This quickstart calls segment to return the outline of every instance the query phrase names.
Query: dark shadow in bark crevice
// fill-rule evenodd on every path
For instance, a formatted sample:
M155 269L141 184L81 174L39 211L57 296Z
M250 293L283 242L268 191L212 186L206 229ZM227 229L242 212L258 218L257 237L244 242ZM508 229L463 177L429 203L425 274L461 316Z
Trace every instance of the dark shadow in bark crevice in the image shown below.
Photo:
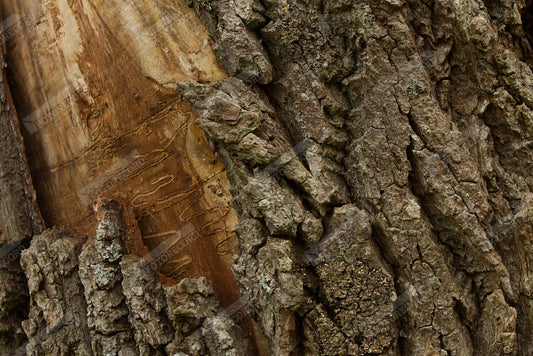
M526 0L526 5L522 14L522 20L523 28L526 34L526 36L529 41L529 43L533 43L533 0Z

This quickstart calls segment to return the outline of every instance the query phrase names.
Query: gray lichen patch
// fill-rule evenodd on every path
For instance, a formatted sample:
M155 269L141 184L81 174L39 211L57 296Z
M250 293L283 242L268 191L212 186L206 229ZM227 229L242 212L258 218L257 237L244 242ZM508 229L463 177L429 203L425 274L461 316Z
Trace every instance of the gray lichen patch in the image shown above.
M108 268L101 265L96 265L94 264L90 266L93 271L95 281L99 288L105 288L111 285L111 283L115 278L117 272L115 268Z

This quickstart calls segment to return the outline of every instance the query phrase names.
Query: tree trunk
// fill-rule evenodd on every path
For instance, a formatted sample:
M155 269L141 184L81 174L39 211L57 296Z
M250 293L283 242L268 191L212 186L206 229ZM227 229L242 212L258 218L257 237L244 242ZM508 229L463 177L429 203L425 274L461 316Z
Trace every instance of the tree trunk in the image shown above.
M522 0L361 0L286 1L276 0L48 1L2 1L6 64L0 119L0 211L2 255L0 306L0 346L7 354L72 355L533 355L533 80L531 52L533 5ZM27 250L14 252L19 240Z

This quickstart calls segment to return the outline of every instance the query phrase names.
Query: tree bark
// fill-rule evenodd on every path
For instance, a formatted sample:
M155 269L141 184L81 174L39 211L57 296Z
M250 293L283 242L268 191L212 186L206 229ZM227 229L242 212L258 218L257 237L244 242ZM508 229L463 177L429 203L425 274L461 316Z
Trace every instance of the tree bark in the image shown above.
M25 312L28 302L28 295L27 282L19 262L21 252L29 243L31 238L42 231L45 226L37 205L35 192L30 174L19 124L4 70L5 64L4 58L5 48L3 43L0 52L0 210L0 348L4 350L14 349L24 340L25 336L20 326L25 317Z
M490 0L363 0L359 1L203 0L149 2L53 0L44 5L22 0L3 4L4 18L25 13L26 19L7 41L9 80L20 121L26 129L23 139L45 223L56 228L41 232L21 140L14 130L7 148L17 150L0 163L17 174L17 189L8 190L11 183L0 176L1 198L13 207L0 210L5 242L35 235L20 261L29 292L27 320L20 323L21 304L1 314L4 335L16 334L17 323L23 326L28 342L18 339L4 347L44 355L232 355L533 355L533 150L533 80L531 52L533 6L530 1ZM0 135L11 135L14 113L3 110Z

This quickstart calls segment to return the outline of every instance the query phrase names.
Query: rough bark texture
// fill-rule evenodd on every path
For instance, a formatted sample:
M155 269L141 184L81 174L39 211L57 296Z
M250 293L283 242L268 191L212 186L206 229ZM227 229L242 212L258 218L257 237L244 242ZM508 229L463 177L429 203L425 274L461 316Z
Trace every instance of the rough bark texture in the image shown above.
M180 83L177 90L203 115L197 122L222 153L235 194L239 216L240 257L233 268L270 343L272 353L427 355L511 354L532 355L533 334L531 176L532 80L527 33L520 14L530 13L523 2L499 1L397 1L305 1L299 2L193 1L196 10L216 40L215 52L229 76L247 75L258 80L249 84L231 78L212 85ZM297 154L283 159L283 155L293 150ZM302 254L319 259L301 260Z
M83 240L54 229L34 237L29 249L23 252L21 262L27 277L31 300L28 320L22 323L29 340L25 348L28 355L175 355L181 352L190 355L241 355L252 354L250 343L241 329L235 325L221 306L210 282L205 279L185 279L175 286L163 287L151 266L147 261L134 255L125 255L121 240L125 231L118 204L112 201L102 202L102 219L99 224L95 240L82 249Z
M14 341L5 346L45 355L248 355L533 355L533 79L531 53L533 6L530 1L492 0L359 0L286 1L282 0L189 0L190 11L179 1L156 6L140 2L122 24L98 11L124 5L116 1L88 6L83 2L50 1L62 15L61 29L78 24L80 41L80 53L65 44L58 45L70 71L89 83L77 107L62 110L56 123L25 139L31 153L30 169L44 181L35 183L48 219L75 232L52 229L34 237L21 259L30 295L28 319L21 324L30 342ZM194 118L218 159L206 147L142 138L142 168L120 176L110 189L91 189L90 202L104 198L93 213L88 207L55 212L51 202L66 200L55 185L72 179L77 190L88 161L118 156L133 138L139 138L139 127L177 137L176 126L189 128L178 137L204 139L190 119ZM166 54L141 51L142 41L128 36L141 8L147 14L186 14L202 39L207 28L218 64L211 62L211 48L201 47L207 62L198 59L199 39L184 51L175 32L139 24L141 34L158 33L148 48L168 43ZM28 35L18 38L29 48L13 48L11 84L17 88L15 102L27 112L36 109L31 98L44 84L23 85L25 62L15 65L15 59L38 45ZM117 73L134 76L144 103L116 95L114 86L124 82L100 60L87 54L87 50L99 51L90 33L106 38L104 48L117 56ZM45 142L72 136L81 141L92 126L95 140L84 141L86 153L60 152ZM238 256L215 254L221 244L233 241L231 228L237 220ZM166 206L167 198L181 196L188 183L200 187L197 203L178 200ZM16 334L13 306L0 314L3 335ZM204 236L215 236L214 242L190 242L184 232L189 223ZM184 169L163 168L149 150L165 153ZM219 158L226 168L217 184L208 178ZM91 65L111 76L109 88L102 79L90 80ZM125 130L132 135L114 148L111 138ZM11 221L18 210L2 210L1 221ZM197 112L183 119L184 99ZM182 70L183 57L191 61L196 71ZM50 161L38 164L40 144ZM13 196L25 204L31 203L31 194ZM9 10L28 7L29 2L18 0ZM92 171L93 183L105 170L99 166ZM131 122L115 117L123 107ZM225 206L229 188L233 198L232 208ZM147 115L150 100L161 102ZM107 137L100 129L100 124L113 129ZM178 239L160 239L178 230ZM95 234L91 232L91 220L99 220ZM61 174L55 163L70 167ZM176 94L170 91L172 81L178 82ZM174 50L182 61L166 56ZM171 220L191 213L191 219ZM2 294L13 296L3 284ZM176 178L158 186L169 175ZM138 183L145 189L132 193ZM49 17L51 9L38 10ZM88 218L75 217L81 210ZM143 167L159 167L155 173ZM24 152L19 139L17 151ZM188 179L177 178L184 171Z
M3 42L0 46L0 193L0 350L14 350L26 338L20 324L25 317L28 301L28 292L27 283L19 263L20 253L29 242L33 235L40 233L44 228L44 223L36 203L36 195L30 174L19 124L4 70L6 64L4 59L5 47Z

